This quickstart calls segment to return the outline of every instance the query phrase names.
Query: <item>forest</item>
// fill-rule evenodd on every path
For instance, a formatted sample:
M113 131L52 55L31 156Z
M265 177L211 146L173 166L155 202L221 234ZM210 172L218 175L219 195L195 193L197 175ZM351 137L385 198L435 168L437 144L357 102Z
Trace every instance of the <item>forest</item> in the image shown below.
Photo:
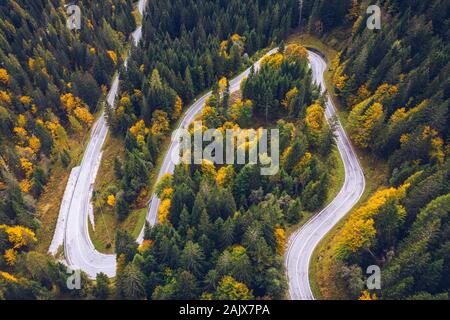
M336 35L341 40L328 43L340 52L329 63L329 92L340 107L339 115L360 157L374 159L383 169L384 184L368 194L330 235L328 246L319 252L322 261L319 290L323 298L356 299L448 299L450 287L450 245L449 230L450 194L449 134L450 2L443 0L380 0L383 28L377 31L366 28L368 1L354 0L289 0L171 0L149 1L142 22L143 39L136 48L130 46L131 33L137 26L135 3L131 0L80 1L83 28L75 32L66 27L67 13L59 0L10 0L0 3L0 299L234 299L286 299L288 295L283 257L290 232L327 204L334 179L331 173L336 169L333 123L325 121L325 98L312 80L305 46L286 42L288 35L302 32L326 43ZM271 127L280 131L280 171L275 176L261 176L259 165L215 165L206 161L197 165L178 165L173 175L165 175L154 187L161 201L157 226L146 225L143 243L139 246L128 232L118 229L113 241L117 256L117 276L111 279L100 272L94 281L82 272L81 290L68 290L66 266L38 248L43 227L37 208L56 172L68 171L77 164L73 152L87 136L100 111L105 110L112 137L124 142L124 156L113 158L115 183L106 202L123 222L139 204L147 201L150 180L173 129L188 106L211 88L212 94L197 119L207 128L242 130ZM230 93L229 80L261 58L267 48L279 47L279 52L263 59L261 69L252 69L238 92ZM382 289L366 290L366 269L373 264L381 267ZM120 93L114 108L104 102L115 73L121 72ZM123 61L127 51L131 51L125 68ZM252 141L239 147L250 149Z
M279 127L281 137L282 167L278 175L267 177L261 176L258 166L250 164L237 166L229 165L217 166L205 160L199 165L177 165L174 175L165 175L157 185L157 194L162 201L158 214L158 225L147 227L143 244L138 247L128 234L120 232L115 240L118 257L116 292L119 298L178 299L248 299L258 298L283 299L287 285L284 274L283 255L286 243L286 227L299 222L305 210L313 211L323 205L328 194L329 178L326 168L330 165L328 157L333 148L333 137L325 122L323 106L316 87L312 84L306 49L298 45L288 45L280 52L263 60L261 71L252 71L249 77L242 85L242 97L227 93L228 83L226 78L220 80L197 120L202 121L204 128L230 129L234 130L252 128L248 125L260 117L268 125ZM272 92L268 90L264 97L271 109L271 123L264 120L267 108L257 97L261 87L273 87ZM249 148L253 140L246 145L237 147Z
M7 0L0 3L0 230L0 298L11 299L49 299L57 297L83 297L81 291L68 290L66 284L66 267L52 258L34 250L39 240L37 235L43 226L37 215L36 203L44 191L49 178L58 167L67 170L75 164L69 152L91 127L95 115L102 107L104 98L121 57L126 42L135 27L133 13L134 8L131 0L112 0L95 3L85 1L77 3L83 10L82 23L86 27L74 32L66 27L67 12L59 1L43 1Z
M450 255L448 230L449 226L449 124L449 80L450 54L448 24L450 5L447 1L381 1L384 24L390 27L371 31L365 27L367 16L360 8L360 1L354 1L342 25L348 25L351 30L351 35L333 62L333 82L337 97L348 114L348 128L352 141L362 153L370 154L382 163L386 163L388 180L385 185L368 199L364 205L354 211L339 232L331 239L333 246L324 254L336 256L323 277L342 290L337 296L350 298L413 299L448 299ZM381 290L363 291L366 268L371 265L381 266L382 285ZM324 3L320 15L311 15L307 26L317 26L327 17ZM325 297L334 295L324 288ZM308 1L316 6L321 1ZM326 28L314 32L327 32ZM331 276L334 271L338 276Z

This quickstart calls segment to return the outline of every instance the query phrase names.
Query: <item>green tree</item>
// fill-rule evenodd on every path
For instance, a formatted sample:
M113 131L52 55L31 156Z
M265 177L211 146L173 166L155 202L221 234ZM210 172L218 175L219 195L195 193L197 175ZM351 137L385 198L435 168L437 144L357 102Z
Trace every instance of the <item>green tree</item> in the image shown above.
M230 276L224 276L220 282L215 295L215 298L219 300L251 300L254 298L252 293L244 283L240 283Z
M97 299L101 299L103 300L108 298L110 294L109 281L109 279L107 275L103 273L99 273L96 277L96 285L94 289L94 294Z

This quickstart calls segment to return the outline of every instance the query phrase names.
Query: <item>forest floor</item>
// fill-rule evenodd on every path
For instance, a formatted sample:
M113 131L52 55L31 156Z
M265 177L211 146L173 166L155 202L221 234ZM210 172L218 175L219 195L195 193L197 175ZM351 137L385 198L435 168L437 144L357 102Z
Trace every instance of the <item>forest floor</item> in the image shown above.
M311 260L310 269L310 283L315 299L345 299L346 295L340 287L339 280L334 271L338 270L339 266L333 256L330 244L332 240L348 219L353 211L352 210L324 237L315 250ZM330 65L336 55L345 45L347 38L346 29L338 29L323 38L319 38L313 35L294 33L288 38L288 42L298 42L308 48L316 49L325 55L326 60L330 67L326 71L324 77L328 92L337 109L340 120L345 130L348 132L348 111L344 109L343 105L340 100L336 97L332 81L333 71ZM355 207L356 208L366 202L370 195L380 188L386 185L387 181L387 165L372 155L362 150L355 148L366 178L366 188L364 193L360 200Z

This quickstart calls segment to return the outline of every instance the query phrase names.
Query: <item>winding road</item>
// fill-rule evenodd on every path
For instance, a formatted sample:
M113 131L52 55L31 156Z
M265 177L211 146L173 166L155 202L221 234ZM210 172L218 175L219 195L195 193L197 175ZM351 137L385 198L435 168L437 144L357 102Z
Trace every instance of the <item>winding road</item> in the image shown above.
M107 135L108 129L103 113L94 126L80 166L73 169L69 179L61 206L54 237L49 249L50 254L56 255L62 245L64 249L65 263L73 269L82 269L90 278L95 278L98 273L102 272L111 277L115 276L116 270L116 255L110 254L102 254L96 250L89 236L89 219L93 222L93 212L91 202L93 187L102 155L102 149ZM337 129L337 146L342 157L345 169L345 181L343 187L331 204L315 216L291 237L286 255L287 274L289 281L289 291L292 299L314 299L309 282L308 270L312 254L320 241L331 229L358 201L364 192L365 184L364 175L350 142L343 128L339 122ZM314 80L325 90L323 75L326 65L324 59L317 53L309 51L310 63ZM187 127L201 111L211 93L210 91L189 107L185 113L178 129ZM173 139L165 157L158 176L158 180L167 173L173 173L175 167L171 157L179 151L179 143L177 139ZM149 209L146 219L152 226L157 222L157 212L161 201L154 193L149 204ZM115 76L106 101L113 107L119 87L119 76ZM250 67L230 82L230 92L239 91L242 80L250 74ZM326 119L331 119L336 112L331 100L329 98L326 105ZM142 29L140 25L133 34L133 41L137 46L142 36ZM143 14L147 0L140 0L138 4L139 11ZM143 241L144 227L137 240L139 244ZM274 54L278 49L273 49L265 55ZM261 60L254 64L256 71L259 67Z
M53 239L48 252L56 256L61 245L64 249L64 262L73 269L80 269L87 273L91 278L95 278L98 273L102 272L111 277L115 275L116 270L116 259L115 255L102 254L96 250L89 236L89 218L93 224L93 211L91 201L95 180L102 156L102 150L108 131L104 111L93 127L90 140L87 146L80 165L72 170L63 198ZM119 88L119 75L115 75L111 87L106 99L108 104L113 107ZM133 41L136 46L140 42L142 35L142 29L140 25L132 34ZM139 14L144 15L147 0L139 0L138 5ZM126 67L128 57L124 60Z
M337 146L344 164L345 172L345 180L342 188L338 194L328 206L317 214L295 233L291 236L285 257L286 263L286 268L289 284L289 291L291 299L296 300L313 300L314 298L310 285L309 276L309 267L311 258L315 249L319 243L325 236L353 207L358 202L365 190L365 181L364 174L357 157L347 136L340 122L339 121L336 130L336 138ZM325 92L325 85L323 75L327 66L325 60L317 53L309 51L309 57L314 81L321 86L323 92ZM326 104L326 117L329 121L336 114L336 110L331 99L328 96Z

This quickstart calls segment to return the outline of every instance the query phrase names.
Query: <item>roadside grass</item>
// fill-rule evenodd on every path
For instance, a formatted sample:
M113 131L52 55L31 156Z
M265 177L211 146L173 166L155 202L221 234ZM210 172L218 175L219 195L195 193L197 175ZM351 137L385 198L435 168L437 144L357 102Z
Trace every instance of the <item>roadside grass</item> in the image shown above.
M335 147L331 156L331 162L333 166L330 175L330 187L328 191L327 201L326 199L325 207L329 205L341 190L343 186L345 179L345 171L344 164L341 157L337 147Z
M132 15L133 15L136 22L137 27L138 26L142 24L143 17L142 16L139 11L138 4L137 2L133 11L132 10Z
M66 143L68 152L72 160L66 169L59 160L49 166L50 175L43 192L36 203L36 214L40 222L40 226L37 231L38 242L35 250L41 253L46 253L51 243L58 218L61 204L67 184L72 168L78 166L83 156L86 147L90 139L91 128L80 135L73 135L69 136ZM94 116L97 120L100 113L102 112L98 112Z
M381 161L365 151L354 147L354 148L365 174L366 182L366 187L363 195L360 200L348 214L336 225L332 229L322 240L316 248L311 259L309 275L310 275L310 284L313 294L316 299L341 299L345 298L345 294L338 284L340 280L335 276L338 265L331 251L331 244L336 235L348 219L353 211L367 201L370 195L380 188L386 185L387 181L387 164ZM330 62L334 59L338 51L344 47L347 39L346 33L348 30L342 29L338 29L321 40L314 35L294 33L288 37L288 42L300 42L304 47L315 49L324 54L328 65L324 75L324 79L328 93L337 109L338 116L344 129L348 132L348 111L344 109L340 100L336 97L334 87L332 81L333 71L330 66ZM342 169L332 176L338 181L343 183L345 179L345 172L343 167L342 160L338 154ZM339 192L340 188L334 190L330 190L328 203L332 201L333 197ZM334 183L335 187L340 183Z
M114 190L118 188L119 181L117 180L114 169L114 163L116 156L123 161L125 153L124 143L122 138L113 136L109 130L102 152L103 152L101 162L94 185L94 201L93 199L95 228L90 227L89 229L92 241L97 250L104 253L113 253L115 233L120 224L116 214L115 209L107 204L107 197L111 194L115 194Z

